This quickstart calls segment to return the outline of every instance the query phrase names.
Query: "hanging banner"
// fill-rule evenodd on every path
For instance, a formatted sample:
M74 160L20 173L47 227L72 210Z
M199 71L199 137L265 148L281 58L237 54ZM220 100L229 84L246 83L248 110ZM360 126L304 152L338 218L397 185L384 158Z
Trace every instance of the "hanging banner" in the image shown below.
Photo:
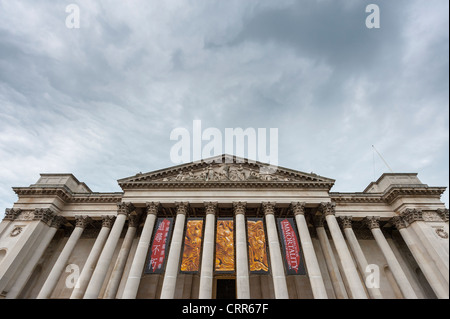
M287 275L306 275L305 267L301 255L301 251L298 238L296 234L295 226L293 218L278 218L278 227L282 245Z
M249 264L250 268L250 272L256 274L267 274L269 271L269 265L268 260L266 239L263 221L263 219L257 218L248 218L247 222L248 244Z
M158 218L156 231L153 238L151 249L145 270L145 274L160 274L164 272L165 263L166 257L166 252L168 251L168 247L173 225L173 218Z
M186 229L181 267L181 273L197 273L200 268L201 253L202 243L203 221L202 219L188 219Z
M235 268L234 241L234 224L233 219L220 219L217 221L216 236L216 246L215 269L218 272L234 272Z

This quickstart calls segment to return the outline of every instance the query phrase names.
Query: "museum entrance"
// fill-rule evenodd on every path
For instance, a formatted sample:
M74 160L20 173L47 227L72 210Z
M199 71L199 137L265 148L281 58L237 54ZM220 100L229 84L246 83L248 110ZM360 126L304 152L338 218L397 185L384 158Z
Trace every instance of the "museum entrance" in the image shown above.
M236 280L233 278L220 278L216 280L216 299L236 299Z

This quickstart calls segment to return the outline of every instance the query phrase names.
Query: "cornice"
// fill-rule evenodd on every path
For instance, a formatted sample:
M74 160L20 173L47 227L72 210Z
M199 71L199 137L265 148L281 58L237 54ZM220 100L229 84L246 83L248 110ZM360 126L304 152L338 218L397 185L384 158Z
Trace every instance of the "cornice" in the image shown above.
M431 187L420 185L415 186L409 185L408 186L402 185L391 185L382 196L385 202L391 205L397 198L402 197L436 197L440 198L445 191L447 187Z

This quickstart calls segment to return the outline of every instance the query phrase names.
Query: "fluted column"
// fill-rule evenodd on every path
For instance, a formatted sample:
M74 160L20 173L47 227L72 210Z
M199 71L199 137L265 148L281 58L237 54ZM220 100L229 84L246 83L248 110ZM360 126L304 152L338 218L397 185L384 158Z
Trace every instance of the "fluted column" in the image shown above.
M278 237L278 233L275 218L275 203L263 202L262 205L265 216L266 221L267 233L269 243L269 247L271 264L275 295L275 299L289 299L289 297L285 275L282 256L281 254L280 245Z
M205 207L206 220L205 225L204 237L203 242L202 262L201 269L200 286L199 293L199 299L212 299L213 282L214 272L214 266L215 230L215 224L217 209L217 202L211 202L207 203L204 203Z
M136 208L130 203L119 203L118 208L117 217L106 242L93 273L83 298L86 299L96 299L98 298L106 276L116 247L118 242L127 217Z
M362 283L359 276L351 255L341 231L335 216L335 207L334 203L322 203L320 206L322 213L326 220L338 254L341 262L344 274L347 280L348 285L350 289L353 299L368 299Z
M240 202L233 202L233 208L234 212L236 221L236 271L237 299L250 299L249 269L248 260L248 252L247 248L248 244L246 233L246 224L245 219L246 203Z
M448 284L449 282L449 256L448 252L444 248L438 241L431 232L431 229L424 223L423 218L422 211L418 209L406 209L401 215L407 223L407 227L411 228L417 235L426 249L427 253L429 254Z
M394 224L399 231L402 237L418 264L431 287L439 299L449 299L449 290L448 285L444 285L436 274L435 269L438 271L436 267L433 267L434 262L426 256L426 252L422 250L419 243L417 243L413 236L410 233L408 228L407 230L406 224L402 217L396 216L389 221Z
M54 216L50 222L50 228L46 232L39 245L36 249L12 287L11 288L6 297L6 299L16 299L20 294L31 276L34 269L56 233L60 226L65 220L62 216Z
M135 299L137 295L142 275L143 269L145 265L146 258L150 245L151 238L153 233L153 228L154 228L157 215L160 208L160 202L152 202L146 204L147 208L147 216L144 225L130 270L123 294L121 299Z
M140 215L130 215L129 218L128 228L120 250L117 259L106 288L102 299L115 299L126 264L131 247L136 234L137 228L139 224Z
M379 221L379 217L365 217L364 222L371 231L388 264L389 268L391 271L405 299L418 299L418 298L406 275L400 265L397 259L383 234L380 228Z
M354 232L352 226L352 216L340 216L339 219L342 225L348 243L357 262L360 272L364 277L366 281L369 274L367 271L368 263L366 258L362 250ZM383 299L379 288L374 287L372 288L367 288L368 291L372 299Z
M181 252L183 242L183 238L186 216L188 212L189 207L189 203L184 202L182 203L175 203L177 207L177 215L170 248L169 256L168 257L165 275L160 298L163 299L174 299L176 284Z
M312 289L313 294L315 299L328 299L326 290L321 272L317 258L310 235L307 223L304 215L305 213L305 203L296 203L292 202L291 205L291 209L294 213L302 247L309 278Z
M323 218L317 217L315 220L315 224L317 235L319 239L322 250L327 266L328 271L336 298L337 299L348 299L348 295L344 284L343 279L340 273L338 265L326 232L324 226L323 222L324 222Z
M51 271L39 293L36 299L48 299L51 295L62 273L71 254L83 232L86 226L91 220L89 216L75 216L76 220L76 224L74 229L71 234L68 240Z
M102 216L102 227L93 246L87 259L85 263L75 286L72 292L70 299L82 299L88 284L93 272L103 247L105 243L116 216Z

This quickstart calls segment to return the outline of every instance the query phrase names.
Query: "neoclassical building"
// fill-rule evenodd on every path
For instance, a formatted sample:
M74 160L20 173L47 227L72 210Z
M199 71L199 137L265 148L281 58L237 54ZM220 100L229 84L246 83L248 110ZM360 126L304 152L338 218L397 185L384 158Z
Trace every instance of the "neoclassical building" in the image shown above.
M0 225L0 299L45 299L49 298L80 299L234 299L410 299L449 298L449 241L448 210L440 199L446 187L433 187L422 183L415 173L386 173L361 192L351 193L332 192L333 179L280 167L272 174L265 164L225 155L215 158L128 177L118 181L122 191L117 193L96 193L71 174L42 174L37 182L27 187L12 187L19 199L6 213Z

